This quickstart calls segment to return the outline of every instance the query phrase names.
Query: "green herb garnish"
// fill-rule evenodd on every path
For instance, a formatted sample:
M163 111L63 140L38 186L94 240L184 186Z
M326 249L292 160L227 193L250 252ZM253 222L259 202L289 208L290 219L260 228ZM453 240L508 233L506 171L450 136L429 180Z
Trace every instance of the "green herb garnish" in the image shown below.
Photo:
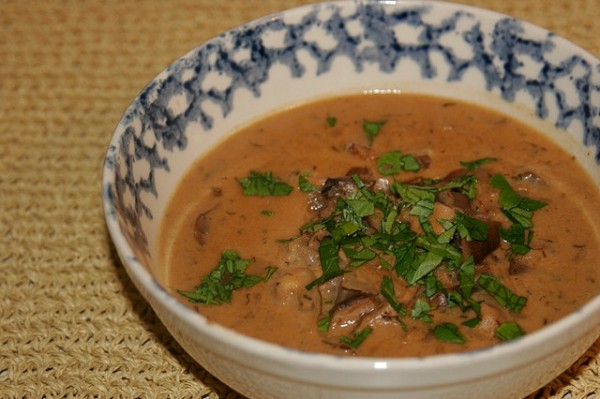
M525 335L525 333L517 323L513 322L504 322L496 329L495 333L496 337L497 337L503 341L508 341L516 339L521 337Z
M405 308L398 300L396 296L395 291L392 280L389 276L384 276L382 282L380 291L383 296L387 301L395 312L402 316L406 316L407 312Z
M437 325L434 329L434 334L437 339L444 342L454 343L458 344L462 344L466 342L466 339L457 326L451 323L442 323L444 324Z
M468 299L471 297L473 290L475 286L475 278L474 280L475 272L475 262L473 256L471 256L460 266L459 273L460 287L461 293L463 297Z
M517 313L519 313L525 305L527 301L526 297L519 296L514 294L495 277L487 274L481 274L477 280L477 284L486 290L499 304L507 309Z
M533 235L533 231L529 229L525 229L522 225L518 224L512 224L508 229L500 228L499 230L500 236L510 244L512 252L518 255L522 255L527 254L531 250L530 243L532 239Z
M215 269L202 279L201 283L196 287L194 291L177 291L182 295L188 299L191 303L201 303L211 305L219 305L223 303L230 303L232 294L235 290L246 287L251 287L264 280L270 278L274 271L271 267L267 271L267 277L246 274L247 267L251 264L251 260L241 259L235 251L223 251L218 265Z
M486 164L491 162L495 162L499 160L496 158L486 157L488 158L484 158L473 161L460 161L460 164L464 167L470 171L473 171Z
M327 315L322 318L318 320L317 324L317 328L319 331L326 332L329 330L331 320L331 316L329 315Z
M399 151L393 151L382 155L377 161L377 167L379 172L384 176L398 174L405 171L418 172L421 168L421 166L415 157L410 154L403 154Z
M366 134L368 139L369 146L372 146L374 139L379 135L380 131L386 122L385 120L376 122L372 121L363 120L362 126L363 130Z
M421 299L417 299L414 308L412 309L411 316L413 319L420 320L426 323L431 323L432 319L430 313L432 309L428 302Z
M488 240L489 224L457 211L451 220L437 219L443 231L434 230L431 218L436 205L437 195L448 189L461 193L472 199L477 196L477 178L467 173L448 181L422 179L421 184L391 183L391 194L371 189L356 176L352 177L357 189L345 197L338 197L335 208L329 216L306 224L300 231L313 234L320 230L324 238L319 238L319 256L323 275L307 285L309 289L363 265L377 261L380 267L394 272L410 286L420 285L424 287L411 309L407 309L397 299L392 277L387 275L382 278L379 292L397 314L403 329L408 327L400 318L410 314L411 318L427 323L433 323L432 314L435 310L428 301L436 295L445 295L449 307L457 306L464 312L475 312L461 324L471 329L481 322L481 303L472 297L474 290L478 287L486 291L502 306L514 312L520 312L526 303L527 299L512 292L491 275L483 274L476 279L475 262L473 256L465 257L460 242ZM519 209L533 212L544 204L516 195L502 176L494 178L493 184L501 190L501 207L503 211L517 213L511 221L518 221ZM444 342L463 343L466 339L458 326L450 323L442 323L433 329L434 335ZM532 231L515 222L506 232L505 237L515 236L511 241L514 253L520 250L517 242L529 243ZM452 288L444 287L434 272L440 267L445 267L450 272L457 273L460 285ZM388 158L382 157L382 174L396 172L401 153L392 151ZM461 163L470 171L496 159L484 158L476 161ZM413 231L410 224L400 218L401 214L415 216L421 228L419 232ZM349 345L361 340L366 329L351 337L345 337L341 340ZM318 321L318 328L322 330L329 326L329 321L324 318ZM508 325L499 330L498 334L509 336Z
M251 171L248 177L239 180L240 185L242 186L244 195L249 196L287 196L294 188L275 177L274 177L270 171L264 172Z
M478 317L476 317L471 319L470 319L461 323L463 325L469 328L475 328L481 321L482 320Z
M546 203L521 196L514 190L502 175L497 174L492 177L491 182L492 186L500 190L500 196L499 200L502 211L509 218L513 224L507 229L502 228L499 230L500 236L508 242L511 246L512 251L517 254L526 254L530 249L529 245L533 235L531 228L533 227L532 220L534 212L544 207Z
M496 174L491 179L492 186L500 190L500 205L503 211L512 222L519 224L525 228L532 228L532 222L533 212L540 209L546 205L546 203L520 196L510 185L502 175Z
M372 327L366 327L359 332L354 332L353 337L349 337L345 336L340 337L340 341L350 346L351 348L356 349L362 344L367 337L372 331Z
M330 279L343 274L344 273L339 266L339 258L338 253L340 245L330 238L326 238L320 242L319 253L322 271L322 276L314 280L305 287L308 290Z
M420 201L425 200L429 201L433 203L435 201L435 197L437 190L435 187L422 186L416 185L407 184L396 182L391 186L392 191L401 197L407 204L412 206L416 205Z
M317 187L310 182L306 177L306 176L301 174L299 177L299 183L298 183L300 191L305 192L310 192L317 191Z
M489 226L488 224L466 215L462 213L457 213L453 219L457 226L457 231L460 235L462 239L469 241L484 241L488 238L488 234Z
M265 276L263 280L265 281L265 282L269 280L278 269L277 267L272 266L268 266L266 269L267 271Z

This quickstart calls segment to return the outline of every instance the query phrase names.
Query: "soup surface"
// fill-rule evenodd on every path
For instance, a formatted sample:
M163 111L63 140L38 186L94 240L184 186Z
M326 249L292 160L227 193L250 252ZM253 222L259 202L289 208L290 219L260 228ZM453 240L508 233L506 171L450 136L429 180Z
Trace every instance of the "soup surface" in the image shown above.
M596 185L570 155L524 124L490 110L456 100L409 94L348 95L303 105L274 114L237 132L193 165L170 202L161 230L163 258L168 267L168 285L177 296L211 320L256 338L307 351L364 356L415 356L471 350L518 338L563 317L598 294L599 233L591 221L600 220L600 200Z

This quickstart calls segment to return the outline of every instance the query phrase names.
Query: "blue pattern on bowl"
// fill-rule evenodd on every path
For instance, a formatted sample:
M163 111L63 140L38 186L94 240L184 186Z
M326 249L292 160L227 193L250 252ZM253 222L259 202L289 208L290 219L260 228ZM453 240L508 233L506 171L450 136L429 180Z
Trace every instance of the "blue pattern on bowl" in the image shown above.
M600 110L592 102L593 97L600 98L600 79L594 75L600 73L600 65L590 63L585 55L559 54L555 51L558 37L508 17L495 19L493 30L486 34L474 15L458 8L447 7L445 19L429 21L432 5L391 4L382 2L347 2L310 6L295 11L300 18L288 23L281 17L266 18L226 33L199 47L177 61L148 85L130 107L118 125L116 133L121 137L108 150L105 168L114 173L115 181L107 183L103 190L108 216L113 219L120 215L123 230L142 252L147 252L148 241L141 222L142 218L152 219L154 214L144 199L144 195L158 196L155 180L156 172L169 172L169 157L187 148L186 128L191 123L199 124L206 131L211 131L216 117L205 105L207 101L218 106L226 119L234 110L234 94L241 89L249 90L257 99L261 96L261 90L274 66L285 66L293 79L301 79L309 72L298 55L300 51L308 54L316 64L315 74L327 76L335 59L342 57L351 61L358 75L368 66L376 65L383 73L394 74L402 60L411 59L418 67L423 80L440 79L440 70L447 70L446 82L459 84L469 71L476 70L481 73L485 90L496 93L509 103L524 94L539 117L551 118L558 127L565 128L576 122L581 125L584 145L595 147L595 160L600 163ZM318 42L305 40L305 33L316 27L325 32L338 43L332 48L320 46ZM394 30L403 27L419 30L418 43L403 43ZM522 57L533 61L540 70L536 77L522 74ZM227 87L218 89L205 82L215 73L228 78L230 82ZM270 32L284 34L283 46L273 47L265 44L265 35ZM175 96L184 98L187 105L182 112L174 113L169 105ZM143 160L149 164L147 176L135 178L134 164ZM363 31L357 35L348 29L349 24L359 24ZM471 56L464 57L456 45L470 49ZM576 94L575 102L564 88L565 80L571 86L569 91ZM235 57L241 49L250 55L240 60ZM549 111L549 99L557 110L555 117ZM328 11L328 17L323 18L323 11Z

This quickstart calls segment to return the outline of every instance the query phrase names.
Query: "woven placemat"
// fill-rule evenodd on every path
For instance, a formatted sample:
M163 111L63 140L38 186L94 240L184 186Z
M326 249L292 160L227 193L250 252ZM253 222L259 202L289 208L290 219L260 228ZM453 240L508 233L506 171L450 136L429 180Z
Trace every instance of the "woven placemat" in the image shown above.
M136 1L108 0L100 2L3 0L0 4L0 398L65 398L74 397L141 398L154 397L232 399L241 397L203 370L174 341L132 285L116 257L105 227L100 197L101 160L114 127L126 107L146 83L171 62L205 40L233 26L266 14L308 2L296 0L246 0ZM487 7L542 25L576 42L596 55L600 55L600 0L468 0L464 3ZM600 391L600 342L595 344L574 366L531 398L588 398Z

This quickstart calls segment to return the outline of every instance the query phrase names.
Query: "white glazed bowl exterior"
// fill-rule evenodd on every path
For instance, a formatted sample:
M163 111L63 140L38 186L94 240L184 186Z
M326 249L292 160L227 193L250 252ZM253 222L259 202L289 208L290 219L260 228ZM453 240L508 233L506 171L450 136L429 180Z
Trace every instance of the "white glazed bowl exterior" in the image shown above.
M162 213L179 179L193 161L237 129L277 109L334 94L381 91L427 93L475 101L544 127L552 137L576 155L598 185L600 181L600 68L598 60L576 46L540 28L500 14L450 3L422 1L345 1L307 6L266 17L232 30L194 49L157 76L132 103L115 130L104 162L103 195L107 225L120 258L132 280L174 337L194 359L218 378L250 398L306 399L311 398L503 398L524 396L550 381L574 362L600 335L600 298L596 298L576 312L546 328L517 341L470 353L403 359L353 358L303 353L252 339L211 323L175 299L161 285L165 273L158 259L158 236Z

